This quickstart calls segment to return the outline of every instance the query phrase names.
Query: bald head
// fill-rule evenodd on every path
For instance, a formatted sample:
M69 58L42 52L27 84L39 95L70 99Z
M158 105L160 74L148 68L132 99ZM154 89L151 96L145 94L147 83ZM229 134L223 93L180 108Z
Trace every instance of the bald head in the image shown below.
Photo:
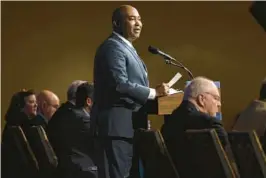
M139 38L141 32L142 26L141 18L137 9L132 6L128 5L123 5L114 10L112 17L113 30L118 33L131 42L132 42L138 38Z
M188 100L191 102L202 112L215 116L218 111L219 111L219 107L221 106L220 98L220 94L218 89L213 81L207 78L203 77L195 77L191 82L185 89L184 94L184 100Z
M124 18L125 18L128 13L129 12L133 10L136 10L137 12L136 8L132 7L134 6L127 5L123 5L119 7L114 10L112 16L112 22L115 21L120 21Z
M59 106L60 101L57 95L51 91L47 90L42 90L37 96L38 108L40 113L48 120L50 120L52 116L55 112Z

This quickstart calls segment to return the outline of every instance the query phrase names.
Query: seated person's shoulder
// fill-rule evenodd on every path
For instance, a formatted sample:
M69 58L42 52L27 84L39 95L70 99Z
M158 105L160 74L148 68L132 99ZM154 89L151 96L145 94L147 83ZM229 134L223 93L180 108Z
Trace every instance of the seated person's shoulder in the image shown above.
M85 113L86 112L82 109L78 108L75 108L71 109L72 114L78 119L81 120L86 121L90 121L90 115Z
M195 115L191 122L196 122L194 123L202 128L200 129L215 129L218 135L222 137L227 135L227 134L222 123L222 121L215 117L208 115L204 113L199 113ZM224 141L223 142L224 144Z
M201 120L199 121L203 121L207 123L214 124L222 124L222 122L217 118L209 115L205 113L199 112L194 112L189 114L191 118Z
M74 108L72 109L71 110L72 114L73 114L77 117L83 117L84 115L84 111L81 110L83 109Z
M32 120L32 122L38 124L46 122L45 121L45 120L44 116L38 113Z
M71 108L69 105L70 104L64 103L57 109L57 110L52 117L51 122L52 120L51 124L52 123L58 120L59 119L60 119L66 115L66 113L68 113Z
M70 102L65 102L67 103L63 103L58 110L61 111L65 111L71 109L75 107L75 105Z

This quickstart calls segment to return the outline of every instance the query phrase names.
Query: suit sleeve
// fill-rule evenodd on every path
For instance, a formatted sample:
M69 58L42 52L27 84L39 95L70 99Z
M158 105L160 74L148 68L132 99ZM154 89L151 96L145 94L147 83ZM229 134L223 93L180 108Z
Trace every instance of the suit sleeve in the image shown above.
M114 81L115 85L116 91L122 94L128 95L135 100L142 104L146 103L147 100L150 92L150 90L148 87L140 85L139 84L130 82L128 78L126 62L126 58L125 54L122 50L122 49L117 46L112 45L114 46L109 46L108 45L106 53L104 53L104 59L106 60L107 66L108 69L111 75L112 81ZM140 75L138 74L136 73L136 75Z

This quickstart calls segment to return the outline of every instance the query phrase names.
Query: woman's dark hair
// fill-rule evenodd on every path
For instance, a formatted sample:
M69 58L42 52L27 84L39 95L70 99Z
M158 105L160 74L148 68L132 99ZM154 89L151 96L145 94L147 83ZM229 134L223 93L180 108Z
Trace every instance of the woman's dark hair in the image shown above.
M36 93L32 90L28 90L26 91L20 91L14 94L11 99L9 107L5 116L5 118L7 122L15 124L16 123L20 120L22 115L25 115L22 111L25 105L25 97L27 97L31 95L33 95Z

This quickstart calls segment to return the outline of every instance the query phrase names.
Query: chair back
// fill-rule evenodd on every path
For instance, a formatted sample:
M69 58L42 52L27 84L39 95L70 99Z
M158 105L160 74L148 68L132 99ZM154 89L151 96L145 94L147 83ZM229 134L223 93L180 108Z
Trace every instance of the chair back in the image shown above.
M261 178L266 177L266 158L261 144L257 135L255 131L253 130L254 131L246 132L229 132L228 135L236 162L237 163L241 178L248 178L252 177Z
M187 151L189 156L191 167L194 173L194 176L208 178L233 178L237 177L234 171L226 153L223 148L218 136L214 129L205 129L201 130L186 130L186 141Z
M179 178L178 172L177 171L169 154L165 144L162 136L159 130L154 130L156 131L150 130L140 129L136 131L136 144L137 144L136 148L144 169L144 178L155 178L153 177L160 178Z

